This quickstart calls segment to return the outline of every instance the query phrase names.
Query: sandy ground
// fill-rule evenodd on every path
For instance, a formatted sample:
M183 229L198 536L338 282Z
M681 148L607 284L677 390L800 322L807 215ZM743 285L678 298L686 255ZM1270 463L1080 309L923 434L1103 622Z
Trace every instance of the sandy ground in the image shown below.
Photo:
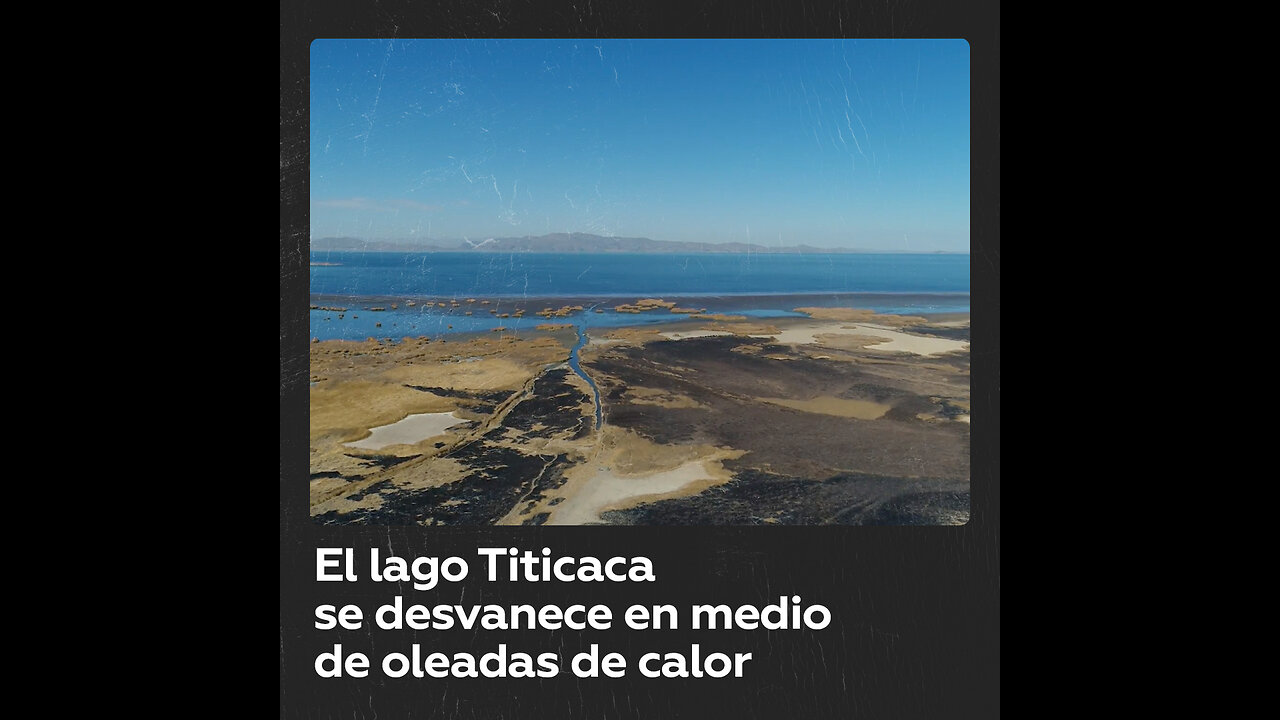
M653 405L670 408L702 408L706 407L686 395L672 391L634 386L629 386L626 391L626 395L629 402L636 405Z
M600 522L599 513L607 508L623 506L641 498L649 497L653 499L671 495L696 483L708 484L714 481L714 474L706 468L706 461L690 461L672 470L654 473L646 476L625 476L617 474L608 466L597 466L595 475L589 479L577 493L571 496L555 508L547 523L553 525L581 525Z
M891 352L907 352L924 356L936 355L961 350L968 350L969 343L950 339L925 337L903 333L878 325L860 325L854 325L863 334L886 338L888 342L869 346L868 349Z
M341 449L341 444L361 439L367 428L389 425L411 414L448 412L459 408L458 400L412 389L414 385L481 391L518 389L548 363L564 360L572 344L575 331L567 330L554 333L541 333L526 339L483 336L434 341L406 338L402 343L327 341L311 345L310 430L311 446L322 453Z
M779 344L795 345L812 344L829 344L840 345L839 336L848 336L860 345L871 350L889 352L906 352L923 356L937 355L955 351L968 349L969 343L950 339L926 337L908 334L879 325L833 321L818 321L791 324L775 334L753 334L752 337L774 337Z
M662 337L672 340L677 340L693 338L721 336L731 335L732 333L726 331L708 330L697 330L693 331L671 332L660 333Z
M751 334L751 337L767 338L772 337L780 344L792 345L805 344L813 344L818 342L817 335L831 333L845 325L841 322L811 322L807 323L793 323L776 333Z
M374 522L544 524L569 525L619 521L617 511L633 521L655 502L688 504L690 519L735 509L733 493L749 495L749 514L767 502L782 522L826 522L863 495L859 483L809 489L806 483L853 471L883 478L885 496L904 493L893 483L922 482L925 490L967 480L968 341L926 336L930 327L963 327L967 318L885 318L868 311L844 308L812 309L811 317L727 322L695 317L657 326L594 329L582 354L584 368L600 383L607 423L591 433L591 388L562 365L577 337L573 327L558 327L520 337L470 336L434 340L405 338L402 343L328 341L311 345L311 513ZM473 429L447 433L448 428L469 421ZM559 371L563 380L544 380Z
M589 339L587 349L597 348L601 346L623 344L638 344L658 339L658 330L652 327L634 327L606 328L600 328L589 333Z
M372 428L369 437L353 442L344 443L348 447L375 450L380 450L391 445L406 444L415 444L429 438L444 434L446 429L464 421L451 412L445 413L426 413L410 415L399 421L388 425Z
M545 525L580 525L600 522L600 513L658 499L693 495L730 480L733 475L722 467L722 462L742 456L744 451L706 445L685 445L673 446L656 444L637 434L617 427L606 426L591 448L589 456L566 473L564 486L553 492L528 513L520 513L518 507L503 520L503 524L518 524L532 513L549 512Z
M891 409L890 405L870 401L829 397L819 397L807 400L761 397L762 401L811 413L871 420L880 419Z
M919 316L879 314L871 310L854 308L810 307L800 307L793 310L804 313L815 319L832 320L841 320L853 322L865 322L892 327L905 327L928 322L928 318Z

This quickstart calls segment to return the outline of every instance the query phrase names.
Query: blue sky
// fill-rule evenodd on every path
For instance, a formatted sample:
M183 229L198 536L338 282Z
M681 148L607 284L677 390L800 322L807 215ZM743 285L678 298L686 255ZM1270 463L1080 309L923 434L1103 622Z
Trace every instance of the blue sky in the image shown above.
M407 240L501 237L576 232L670 240L906 250L970 250L970 156L969 45L962 40L316 40L311 47L311 236Z

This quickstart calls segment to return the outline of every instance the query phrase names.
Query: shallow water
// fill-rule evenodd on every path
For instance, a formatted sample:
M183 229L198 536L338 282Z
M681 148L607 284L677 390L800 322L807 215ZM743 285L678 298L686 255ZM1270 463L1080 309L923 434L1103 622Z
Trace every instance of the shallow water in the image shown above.
M815 254L700 255L413 253L312 253L311 261L338 264L310 267L310 335L323 340L435 336L466 332L486 332L500 326L519 334L549 321L535 313L546 307L597 304L599 312L578 313L573 320L589 328L646 325L682 320L686 316L662 310L636 314L614 312L614 306L644 298L661 298L712 313L735 314L760 318L797 316L794 307L857 307L895 315L969 311L969 255ZM526 317L498 317L524 309Z
M571 369L591 386L594 395L595 415L595 427L598 431L603 423L602 408L599 390L595 383L581 367L579 354L581 350L589 341L584 324L578 324L577 329L578 339L570 354L568 362Z

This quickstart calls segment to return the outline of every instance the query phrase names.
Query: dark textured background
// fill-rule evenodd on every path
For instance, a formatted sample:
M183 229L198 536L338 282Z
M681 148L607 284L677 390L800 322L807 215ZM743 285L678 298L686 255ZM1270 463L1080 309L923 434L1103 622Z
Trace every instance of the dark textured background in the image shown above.
M999 716L1000 581L999 514L999 5L935 1L850 4L819 0L790 4L758 1L618 2L590 0L553 6L543 2L286 1L281 3L280 194L280 715L289 718L986 718ZM308 49L312 39L352 37L840 37L967 38L972 46L972 178L973 438L972 521L964 527L555 528L384 528L320 527L311 522L307 511ZM605 603L615 609L615 629L602 632L319 632L311 626L316 603L360 603L368 613L401 590L393 585L314 582L314 552L319 546L354 547L360 559L374 546L404 557L462 555L473 567L469 580L422 593L406 589L406 603ZM418 642L428 651L487 653L503 642L511 651L563 653L565 672L555 679L386 679L375 666L367 679L319 679L312 668L315 655L337 642L375 658ZM629 603L769 604L784 593L830 607L835 620L824 631L633 632L619 618ZM656 566L657 584L487 583L474 548L487 545L553 549L559 555L647 555ZM647 679L633 667L642 652L686 651L694 641L709 651L755 653L743 679ZM566 670L569 657L593 643L627 656L633 666L623 679L578 679Z

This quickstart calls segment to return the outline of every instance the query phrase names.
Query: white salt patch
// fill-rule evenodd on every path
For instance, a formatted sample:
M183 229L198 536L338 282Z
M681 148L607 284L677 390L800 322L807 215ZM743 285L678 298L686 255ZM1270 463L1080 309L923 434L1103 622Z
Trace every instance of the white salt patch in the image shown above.
M668 471L637 477L618 476L605 467L598 467L595 476L588 480L579 492L565 499L554 511L546 524L555 525L579 525L600 522L599 512L607 507L619 504L630 499L645 496L673 493L695 482L708 480L712 478L701 460L694 460Z
M868 346L869 350L893 352L905 352L926 356L967 349L969 344L963 341L943 338L923 337L900 332L883 326L866 324L850 324L840 323L819 323L800 325L788 328L775 335L752 335L752 337L775 338L777 343L794 345L807 344L820 344L821 342L816 336L822 334L854 334L882 338L886 341ZM835 328L856 330L855 334L834 332Z
M363 449L378 450L388 446L400 444L414 444L428 438L443 434L446 429L460 423L461 419L449 411L448 413L427 413L410 415L399 421L388 425L372 428L370 436L360 440L344 444L348 447Z
M838 323L811 323L809 324L799 324L788 327L775 334L755 334L750 337L775 339L778 344L794 345L805 344L817 343L816 334L831 333L833 329L842 326Z
M936 355L968 348L968 342L944 338L924 337L900 332L877 325L856 325L865 334L886 338L888 342L876 344L867 349L894 352L892 351L907 352L924 356Z

